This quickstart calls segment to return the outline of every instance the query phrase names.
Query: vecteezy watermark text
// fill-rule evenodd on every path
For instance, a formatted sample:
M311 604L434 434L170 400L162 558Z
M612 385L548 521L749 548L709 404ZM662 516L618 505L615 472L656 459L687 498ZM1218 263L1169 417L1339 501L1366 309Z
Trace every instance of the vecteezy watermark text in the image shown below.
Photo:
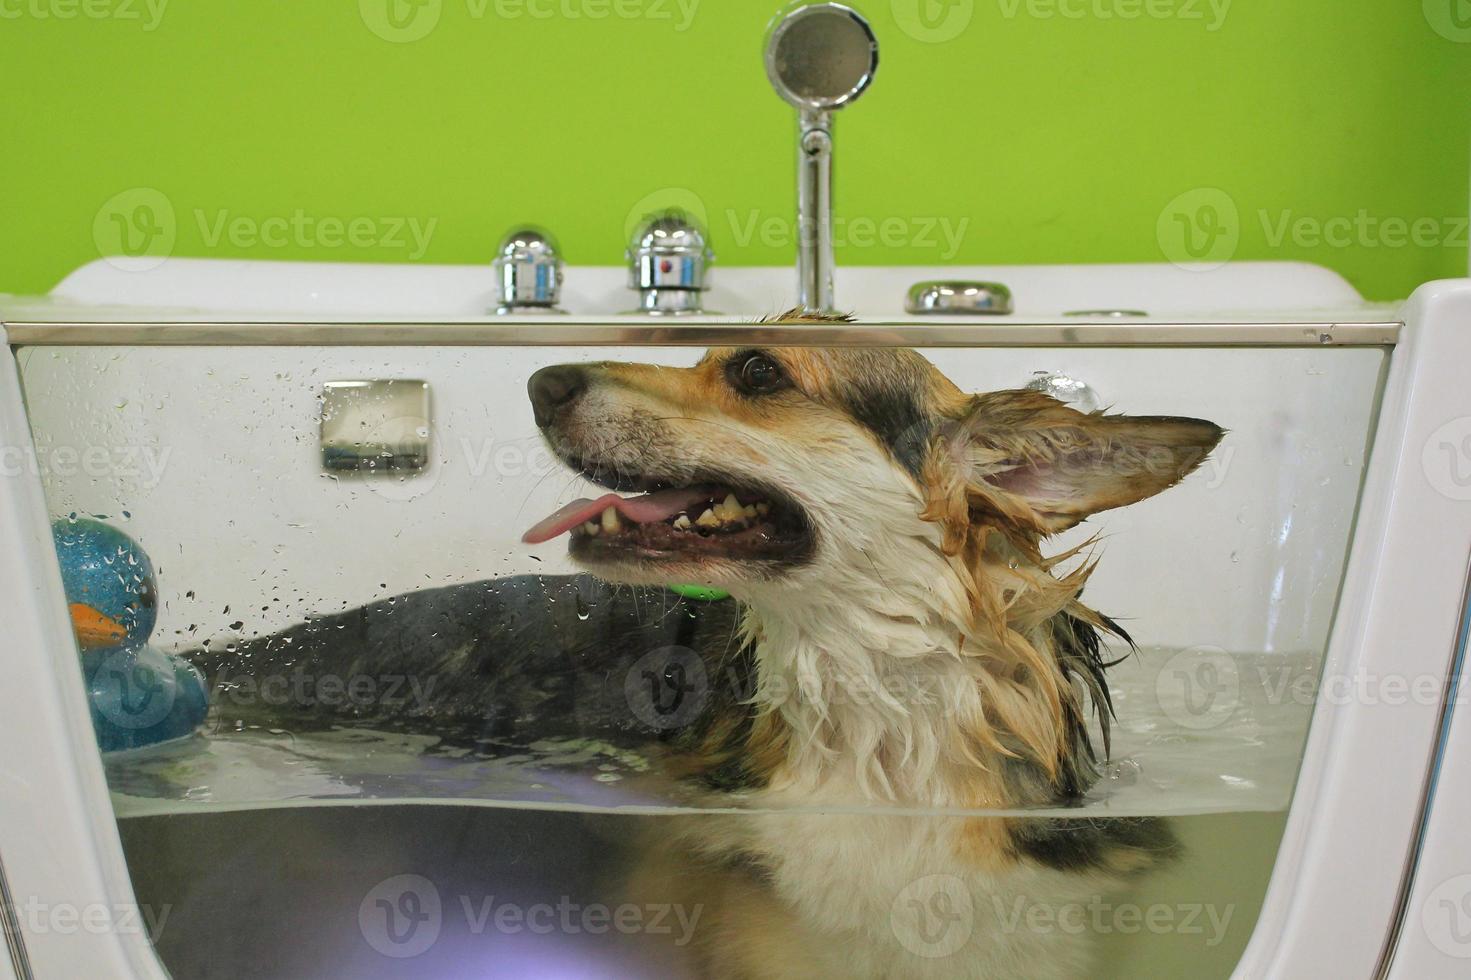
M1303 214L1291 209L1270 210L1262 207L1254 212L1265 246L1273 250L1289 246L1301 249L1331 248L1336 249L1464 249L1471 245L1471 219L1461 214L1441 217L1377 214L1364 207L1353 213L1330 215ZM1251 222L1231 195L1219 188L1199 187L1182 193L1166 204L1156 221L1156 238L1165 257L1178 266L1203 270L1217 268L1233 258Z
M204 249L228 246L238 249L372 249L406 253L410 262L424 258L438 226L438 219L412 216L315 214L300 206L277 214L243 215L228 208L192 208L181 215L170 197L154 187L132 187L107 199L94 216L92 232L100 256L126 271L144 271L156 267L174 253L182 228L188 228L187 216L191 216Z
M512 902L490 894L476 896L461 894L448 903L434 883L420 874L400 874L376 884L360 902L358 919L361 935L374 950L386 956L403 959L421 955L434 946L452 914L457 914L470 936L499 935L605 935L610 934L668 936L677 947L691 942L703 911L703 904L685 905L678 903L582 903L564 895L555 902Z
M1215 33L1223 26L1233 0L996 0L1003 18L1013 19L1020 15L1042 20L1058 19L1077 20L1091 19L1103 21L1172 20L1201 23L1207 32Z
M145 935L152 943L160 937L172 910L172 903L159 906L144 905L93 903L80 905L66 902L47 902L31 895L13 906L23 932L35 935Z
M1407 218L1396 216L1379 216L1361 208L1356 214L1324 218L1297 214L1291 209L1280 210L1274 215L1264 209L1259 212L1259 218L1268 246L1276 248L1289 241L1296 246L1306 248L1325 246L1335 248L1355 247L1396 249L1408 247L1427 248L1447 247L1467 248L1471 218L1464 216Z
M0 20L19 20L23 19L68 21L77 19L98 21L105 20L138 23L144 32L153 32L162 21L169 0L0 0Z
M942 261L951 261L959 253L970 224L970 217L963 217L956 221L944 216L932 217L887 216L880 218L861 216L846 217L839 215L833 218L831 231L834 246L838 248L910 248L936 251ZM789 248L805 241L813 232L805 231L789 217L763 214L758 208L742 213L728 209L726 215L733 242L742 249L755 243L768 248Z
M1471 699L1471 692L1449 686L1445 677L1437 674L1379 673L1360 669L1350 673L1319 674L1315 659L1281 657L1279 663L1235 656L1218 647L1199 646L1176 652L1160 666L1154 683L1160 710L1178 726L1192 730L1212 729L1230 723L1245 703L1310 708L1319 703L1397 707L1409 705L1432 707L1445 703L1461 704Z
M213 249L225 241L237 248L340 248L346 246L365 249L406 250L409 260L418 260L425 254L438 223L437 217L421 221L418 217L392 216L317 217L298 207L289 214L260 217L234 214L229 209L218 209L211 213L199 208L193 211L204 246Z
M1142 904L1110 901L1097 894L1087 901L1065 902L1037 901L1024 894L1009 897L989 894L989 909L963 877L951 874L933 874L914 880L898 892L890 908L890 925L895 937L906 950L927 960L953 956L969 946L983 908L1001 934L1068 935L1140 934L1202 936L1206 947L1215 947L1225 939L1236 906L1194 902Z
M159 487L171 455L172 447L138 446L66 445L20 446L0 446L0 477L35 476L53 476L62 478L115 479L135 481L139 488L151 490Z
M1034 902L1023 896L1017 896L1009 902L1001 896L991 896L994 910L1004 932L1013 933L1024 931L1036 934L1060 933L1069 935L1117 933L1127 935L1146 933L1157 935L1197 935L1205 937L1204 946L1215 947L1224 940L1235 910L1233 903L1219 906L1213 903L1155 903L1144 905L1127 902L1110 902L1097 895L1085 903L1080 902L1059 904Z
M687 31L692 25L702 0L462 0L464 17L476 22L491 18L504 22L565 20L570 21L636 20L669 25L677 34ZM359 14L366 27L380 38L393 43L408 43L424 39L437 28L445 11L445 0L358 0Z
M346 676L330 673L319 674L310 672L302 666L289 673L260 675L246 674L230 677L221 676L213 686L215 703L228 702L237 706L262 704L273 707L293 706L298 707L414 707L426 709L432 706L430 700L439 678L404 674L367 675L361 674Z

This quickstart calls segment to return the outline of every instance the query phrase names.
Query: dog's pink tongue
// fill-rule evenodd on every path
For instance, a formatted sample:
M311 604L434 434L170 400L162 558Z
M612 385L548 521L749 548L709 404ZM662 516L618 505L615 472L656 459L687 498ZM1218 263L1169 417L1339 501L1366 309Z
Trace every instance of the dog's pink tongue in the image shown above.
M605 509L613 506L620 515L636 523L654 523L669 519L697 504L711 500L710 489L684 488L664 490L629 498L610 493L596 499L583 498L567 504L532 527L523 535L522 542L529 544L539 544L553 539L588 521L597 520Z

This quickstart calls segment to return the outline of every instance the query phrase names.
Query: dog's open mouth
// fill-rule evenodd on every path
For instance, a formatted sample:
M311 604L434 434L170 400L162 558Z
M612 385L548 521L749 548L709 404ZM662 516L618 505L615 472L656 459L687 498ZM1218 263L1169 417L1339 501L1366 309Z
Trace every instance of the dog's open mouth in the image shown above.
M573 501L530 528L522 541L537 545L571 532L571 554L589 560L631 557L645 560L681 561L709 559L744 561L797 561L809 550L813 535L802 507L777 490L729 482L718 477L701 478L686 485L674 485L656 478L621 474L615 483L595 473L587 474L605 485L646 491L629 497L612 492L598 498Z

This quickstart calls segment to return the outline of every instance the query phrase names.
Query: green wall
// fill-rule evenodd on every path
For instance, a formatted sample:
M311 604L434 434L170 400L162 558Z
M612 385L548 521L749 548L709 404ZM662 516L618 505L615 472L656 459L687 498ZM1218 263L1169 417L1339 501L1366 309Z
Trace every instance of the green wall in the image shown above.
M705 210L722 263L782 265L791 262L792 118L765 82L759 52L773 0L0 0L0 53L5 139L0 155L0 291L42 292L102 249L214 257L450 263L484 262L508 224L532 219L554 229L572 263L618 263L625 229L646 203L682 202ZM1371 298L1400 298L1426 279L1466 274L1471 72L1471 2L1450 0L866 0L882 42L882 65L872 91L839 121L841 263L1021 263L1302 258L1338 269Z

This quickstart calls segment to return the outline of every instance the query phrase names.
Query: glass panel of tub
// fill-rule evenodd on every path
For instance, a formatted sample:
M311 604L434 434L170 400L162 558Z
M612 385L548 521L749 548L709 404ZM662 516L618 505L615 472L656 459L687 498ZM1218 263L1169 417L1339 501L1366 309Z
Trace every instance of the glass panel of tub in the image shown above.
M155 943L175 976L210 976L210 964L250 956L255 976L514 975L533 966L578 975L818 975L860 956L880 975L1002 975L1023 961L1081 977L1086 946L1114 973L1227 975L1252 930L1290 799L1349 542L1386 354L1381 348L1135 349L664 348L33 347L18 356L98 738L139 899L172 910Z

